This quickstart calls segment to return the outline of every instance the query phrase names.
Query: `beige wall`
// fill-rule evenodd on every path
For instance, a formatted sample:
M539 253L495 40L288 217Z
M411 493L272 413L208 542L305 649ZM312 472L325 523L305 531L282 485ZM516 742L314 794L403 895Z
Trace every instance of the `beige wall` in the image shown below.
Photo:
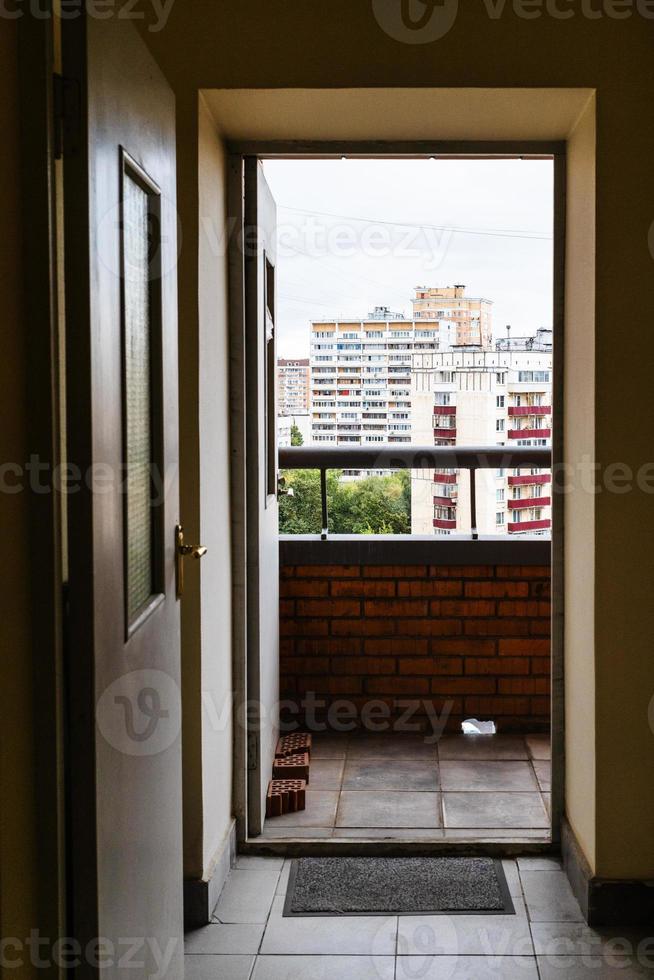
M182 240L179 268L180 320L180 513L189 539L206 545L209 550L201 562L188 565L186 591L182 606L184 821L184 868L186 878L209 878L231 827L232 734L231 723L231 598L229 471L229 381L226 259L221 243L225 220L225 152L202 100L194 93L186 100L178 100L178 202Z
M3 936L25 939L38 922L36 902L36 818L33 779L34 772L32 690L29 602L29 569L26 546L28 521L26 493L2 494L4 569L2 615L2 728L1 751L2 817L0 845L1 888L0 913ZM2 312L2 357L0 361L0 389L2 393L2 461L23 464L27 457L26 378L26 340L21 322L20 199L18 136L19 129L18 110L16 23L3 17L0 22L0 125L3 135L3 149L0 155L0 206L4 243L0 251L0 308ZM37 973L27 965L10 971L17 980Z

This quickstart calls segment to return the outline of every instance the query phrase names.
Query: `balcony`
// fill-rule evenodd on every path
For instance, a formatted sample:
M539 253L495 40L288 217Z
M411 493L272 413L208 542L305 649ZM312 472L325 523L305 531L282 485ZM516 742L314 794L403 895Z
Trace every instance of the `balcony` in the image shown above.
M329 533L326 493L323 502L324 535L287 535L280 537L280 700L286 706L282 723L312 729L318 752L312 764L304 814L268 820L264 829L265 838L394 839L472 841L543 841L549 839L548 748L550 700L550 543L542 538L519 537L340 535ZM550 465L549 450L534 447L517 450L381 446L351 449L306 447L280 450L280 468L317 469L381 470L426 468L431 472L497 467L502 450L505 465ZM449 772L475 765L475 780L490 780L486 794L465 780L450 797ZM462 722L470 717L495 721L498 736L462 736ZM495 783L499 758L510 759L513 777L521 779L520 790ZM445 530L454 530L455 522L442 521Z
M450 405L433 405L433 415L456 416L456 406Z
M507 502L508 509L522 509L532 507L543 507L551 505L551 498L542 496L529 496L531 497L510 498Z
M508 429L508 437L512 439L530 439L534 438L549 439L551 436L551 428L525 428L521 429Z
M551 519L539 519L541 520L536 520L517 522L509 522L507 526L510 533L527 533L551 528Z
M508 416L549 416L552 414L552 410L551 406L533 405L522 406L508 406Z
M546 473L544 474L532 474L508 476L507 481L509 486L543 485L551 482L551 475Z
M433 428L433 433L436 438L456 439L456 432L457 431L455 426L441 426Z

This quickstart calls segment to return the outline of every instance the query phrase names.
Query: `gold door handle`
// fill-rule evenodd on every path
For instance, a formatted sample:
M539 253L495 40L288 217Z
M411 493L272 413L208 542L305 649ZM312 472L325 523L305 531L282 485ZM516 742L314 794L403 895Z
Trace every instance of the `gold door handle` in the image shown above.
M203 557L207 552L207 547L200 545L193 545L184 543L184 534L182 525L176 525L175 530L175 550L176 572L176 592L178 600L182 597L184 589L184 574L183 559L186 557L191 557L197 560Z

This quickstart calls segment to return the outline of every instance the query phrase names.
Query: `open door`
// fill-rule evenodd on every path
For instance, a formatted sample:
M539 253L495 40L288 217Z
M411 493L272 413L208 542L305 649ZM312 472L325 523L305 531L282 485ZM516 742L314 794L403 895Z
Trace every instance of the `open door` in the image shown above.
M67 434L69 466L80 476L79 487L68 495L68 594L67 653L69 736L69 860L71 872L70 933L86 945L102 937L108 944L99 956L87 954L79 969L82 976L119 977L127 961L137 967L134 976L182 977L182 896L180 612L176 586L176 527L178 523L177 244L174 95L131 22L118 18L81 17L63 20L65 93L78 116L64 136L65 208Z
M275 334L276 300L276 205L264 177L261 163L255 156L244 159L244 250L246 367L247 595L247 694L249 707L247 760L248 768L248 835L253 836L261 832L265 815L265 800L278 732L277 708L279 688L279 569L278 546L276 361Z

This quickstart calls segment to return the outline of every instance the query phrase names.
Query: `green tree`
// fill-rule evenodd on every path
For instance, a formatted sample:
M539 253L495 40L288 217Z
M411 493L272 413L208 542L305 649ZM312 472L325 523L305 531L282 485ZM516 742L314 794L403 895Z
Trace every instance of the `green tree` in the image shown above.
M329 532L341 534L409 534L411 529L411 502L410 475L406 470L384 477L369 477L358 480L343 481L341 471L329 471L327 475L328 525ZM293 489L293 496L285 495L280 499L279 518L279 533L292 534L320 534L322 522L319 473L314 470L285 471L286 486Z
M302 434L298 426L294 422L291 427L291 446L302 446L304 442Z

